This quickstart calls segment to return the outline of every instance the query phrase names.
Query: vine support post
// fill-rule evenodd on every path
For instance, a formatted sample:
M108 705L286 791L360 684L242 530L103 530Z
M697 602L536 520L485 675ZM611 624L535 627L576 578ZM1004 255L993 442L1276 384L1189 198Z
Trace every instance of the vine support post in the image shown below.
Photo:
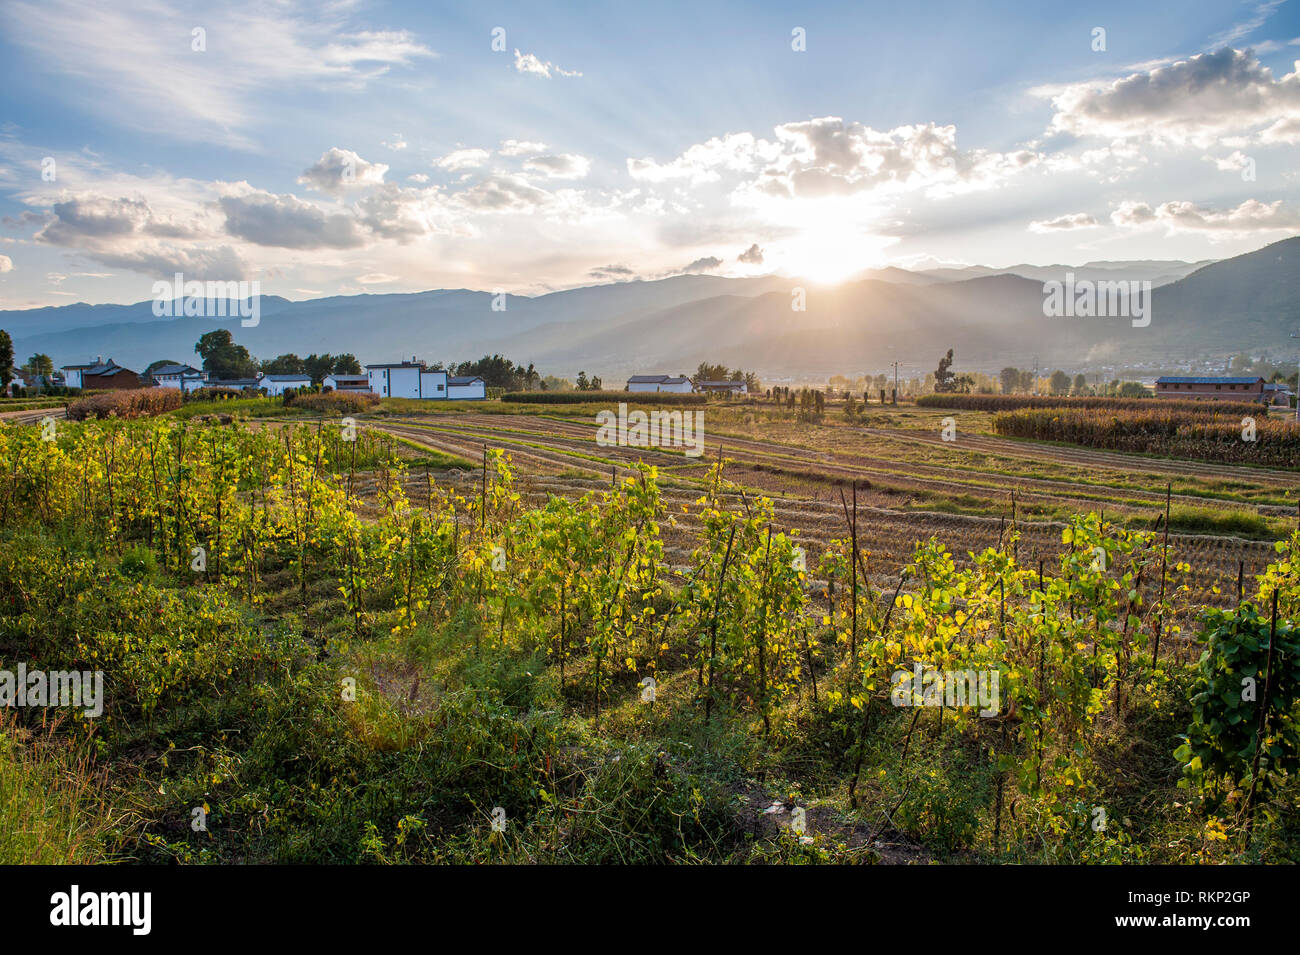
M1246 828L1248 845L1253 832L1253 822L1256 805L1255 801L1259 772L1260 759L1265 740L1271 691L1275 641L1278 612L1278 592L1276 584L1273 589L1268 651L1266 661L1265 681L1258 722L1254 755L1252 760L1251 785L1246 801Z
M1152 660L1153 671L1157 665L1160 639L1164 621L1164 603L1166 588L1168 544L1171 503L1171 484L1167 482L1162 551L1160 596L1156 621L1156 631L1154 637Z

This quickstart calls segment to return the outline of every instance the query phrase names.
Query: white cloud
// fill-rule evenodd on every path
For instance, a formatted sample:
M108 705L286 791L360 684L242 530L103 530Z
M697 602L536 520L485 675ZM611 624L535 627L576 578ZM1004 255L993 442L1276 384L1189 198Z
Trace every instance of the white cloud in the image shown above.
M367 162L354 151L332 147L313 165L302 173L297 181L323 192L336 195L347 189L381 184L388 169L387 165Z
M11 258L8 256L0 254L0 274L7 273L13 270L14 266Z
M435 161L433 165L448 171L457 171L465 169L475 168L485 165L490 158L490 151L479 148L461 148L453 151Z
M1100 226L1095 217L1087 213L1068 214L1045 220L1037 220L1030 223L1029 231L1042 234L1064 231L1095 228Z
M1300 211L1285 206L1282 199L1268 204L1250 198L1231 210L1219 211L1209 210L1189 201L1170 201L1153 208L1149 203L1137 201L1124 201L1110 214L1114 225L1130 228L1153 226L1164 227L1167 232L1246 233L1296 230L1300 225Z
M1190 143L1205 148L1223 137L1250 131L1269 122L1282 136L1300 116L1300 74L1293 72L1277 79L1249 53L1227 48L1105 83L1079 83L1053 89L1041 88L1035 92L1050 98L1054 111L1049 132L1115 139L1139 138L1179 145Z
M548 149L545 143L510 139L502 142L497 150L501 155L511 157L544 152Z
M93 90L94 113L107 114L126 125L171 138L178 134L250 150L259 148L249 129L261 121L257 102L262 92L303 86L318 90L364 87L393 68L435 55L406 31L360 31L348 24L349 4L336 4L323 11L288 1L271 5L252 1L231 5L205 5L198 11L164 0L144 0L131 4L89 4L75 0L12 0L0 6L0 29L12 43L26 47L79 103L88 104L83 92ZM206 50L193 50L192 29L206 30Z
M565 179L585 178L592 164L588 158L574 154L559 154L533 157L525 162L523 168L527 171L550 178Z
M549 79L553 76L572 77L582 77L582 72L565 70L550 61L543 61L534 54L522 54L519 49L515 49L515 68L518 72L539 75Z
M409 145L399 132L391 142L386 140L380 144L393 151L398 151L405 150Z
M398 276L380 272L372 272L360 276L355 280L362 285L381 284L385 284L397 281L401 278Z
M329 213L290 194L279 195L253 189L240 195L224 195L218 202L226 217L225 227L227 234L258 245L295 249L356 248L366 241L353 216L341 213Z

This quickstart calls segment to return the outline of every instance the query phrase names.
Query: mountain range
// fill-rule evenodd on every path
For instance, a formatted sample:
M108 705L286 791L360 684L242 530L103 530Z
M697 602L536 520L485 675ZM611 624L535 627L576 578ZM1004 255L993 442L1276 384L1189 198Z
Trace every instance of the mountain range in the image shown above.
M1079 265L874 270L836 286L821 286L786 277L730 278L700 274L581 287L530 297L463 289L328 297L296 302L276 296L261 296L258 326L242 328L238 319L155 317L151 300L128 305L74 305L0 312L0 327L11 332L18 362L39 351L51 355L57 367L104 357L138 370L159 359L194 361L193 344L207 331L224 326L259 359L284 353L349 352L365 363L419 357L430 362L468 359L497 352L551 374L573 377L580 369L613 382L630 373L687 373L701 361L719 362L772 377L880 371L893 361L931 366L946 348L954 348L960 369L989 370L1034 362L1071 369L1155 362L1176 363L1236 353L1289 352L1288 334L1300 329L1300 237L1291 237L1246 254L1211 262L1148 261L1087 263ZM1044 282L1063 281L1068 271L1078 280L1152 282L1152 322L1135 328L1128 318L1049 318L1044 315Z

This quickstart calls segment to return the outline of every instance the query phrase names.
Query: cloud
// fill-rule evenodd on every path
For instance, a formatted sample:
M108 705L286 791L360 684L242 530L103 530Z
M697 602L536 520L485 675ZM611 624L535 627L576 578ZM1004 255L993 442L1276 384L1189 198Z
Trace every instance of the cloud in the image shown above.
M523 166L525 171L536 173L551 178L571 179L586 177L592 163L588 158L574 154L559 154L537 156L526 161Z
M745 264L760 265L764 262L764 256L763 251L756 242L737 256L737 260Z
M360 276L355 280L359 283L364 285L379 284L385 284L400 280L400 276L379 272L373 272Z
M391 142L385 141L380 144L393 151L398 151L405 150L409 145L399 132Z
M1300 230L1300 211L1285 206L1282 200L1267 204L1250 198L1231 210L1216 211L1203 208L1190 201L1174 201L1166 202L1154 208L1146 202L1124 201L1111 213L1111 220L1115 225L1128 228L1139 228L1147 226L1164 226L1168 232L1245 233Z
M438 187L423 189L387 185L361 199L354 208L359 222L375 236L407 243L424 236L434 234L452 234L467 235L471 231L465 223L458 221L459 214L450 207L444 195Z
M1095 228L1100 225L1095 217L1087 213L1076 213L1063 215L1047 220L1037 220L1030 223L1029 231L1042 234L1064 231Z
M635 271L626 266L614 264L592 268L588 273L591 278L600 279L629 279L635 276Z
M522 177L506 174L496 174L487 178L456 195L456 201L468 209L487 212L521 212L539 209L549 204L552 197L549 193L533 185Z
M456 150L434 161L434 166L449 171L456 171L484 166L490 158L490 151L479 148L464 148Z
M87 255L107 266L141 273L154 278L170 278L179 271L188 279L201 280L241 280L250 274L250 266L237 250L229 246L179 248L162 244L144 243L127 250L83 250Z
M290 194L277 195L259 190L242 195L225 195L217 201L226 218L225 229L228 234L259 245L295 249L354 248L364 244L364 237L352 215L327 213L317 207Z
M549 79L553 76L572 77L582 77L582 72L565 70L551 62L542 60L533 54L522 54L519 49L515 49L515 68L518 72L539 75Z
M58 83L49 85L85 106L84 91L95 90L94 112L128 126L171 138L184 129L188 137L249 150L259 149L258 140L247 130L263 122L259 102L269 90L277 94L294 89L330 90L363 88L394 68L408 66L435 54L405 31L358 30L348 22L352 4L342 3L318 11L293 2L207 5L199 12L161 0L132 4L86 4L80 0L12 0L0 6L0 30L13 44L23 47ZM192 31L199 26L206 31L204 49L196 51Z
M992 187L1037 164L1043 157L1029 149L1003 153L980 150L961 151L956 146L956 127L931 124L902 126L885 132L830 116L776 126L774 142L758 138L747 132L728 134L691 147L675 159L663 164L651 159L628 159L628 170L633 179L649 183L686 181L695 186L729 177L745 180L737 198L813 199L873 192L892 193L915 189L933 197Z
M1212 46L1231 44L1249 35L1263 25L1286 0L1266 0L1255 5L1253 13L1248 19L1229 28L1211 37L1210 42ZM1260 49L1263 44L1255 44L1256 49Z
M333 147L321 156L319 160L300 175L297 182L336 196L346 189L381 184L388 169L387 165L367 162L354 151Z
M1035 91L1050 98L1054 112L1048 132L1123 139L1142 138L1179 145L1189 143L1203 147L1214 144L1220 137L1239 134L1269 123L1274 137L1294 134L1294 123L1300 119L1300 75L1294 72L1278 79L1249 52L1226 48L1099 85L1088 83Z
M9 256L0 254L0 274L11 272L14 268L12 260Z
M716 270L723 264L723 260L714 256L700 257L687 265L667 274L689 274Z
M510 139L502 142L497 151L504 156L513 157L544 152L548 148L545 143Z
M147 201L141 198L121 197L115 198L99 195L85 195L54 203L51 214L34 237L36 241L58 245L78 245L84 241L93 245L136 236L151 236L159 238L198 238L205 233L198 225L186 225L157 215Z

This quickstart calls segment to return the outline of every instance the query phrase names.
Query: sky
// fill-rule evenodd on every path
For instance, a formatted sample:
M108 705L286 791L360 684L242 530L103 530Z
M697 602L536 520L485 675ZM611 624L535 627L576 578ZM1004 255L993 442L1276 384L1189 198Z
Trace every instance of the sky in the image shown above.
M298 3L287 0L222 3L7 0L0 6L0 308L149 300L155 280L259 281L261 292L299 298L463 287L531 295L568 287L696 272L728 276L788 275L832 283L881 266L1072 264L1101 260L1226 258L1300 232L1300 2L901 3Z

